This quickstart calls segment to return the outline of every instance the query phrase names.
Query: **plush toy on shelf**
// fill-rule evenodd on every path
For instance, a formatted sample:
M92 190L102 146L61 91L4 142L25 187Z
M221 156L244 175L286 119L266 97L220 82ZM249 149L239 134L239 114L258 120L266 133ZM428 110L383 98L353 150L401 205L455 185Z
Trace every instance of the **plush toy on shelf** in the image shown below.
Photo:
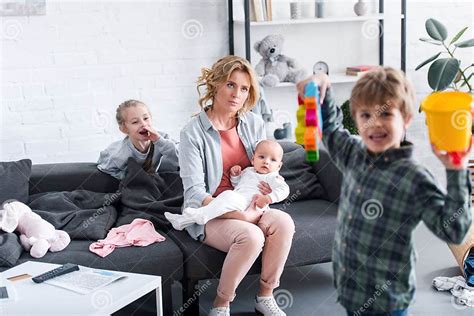
M299 144L304 145L307 156L307 161L315 162L319 160L319 149L322 138L323 121L322 119L319 95L319 88L313 81L306 84L304 91L304 98L298 97L297 126L295 129L296 142Z
M28 206L20 202L12 200L3 204L3 209L0 209L0 230L10 233L16 231L20 233L20 241L25 250L30 252L30 255L35 258L40 258L44 256L48 250L52 252L57 252L63 250L70 242L70 237L67 232L60 230L56 230L53 225L43 219L37 214L32 211Z
M284 39L282 35L277 34L273 34L267 36L254 44L254 49L262 56L262 60L256 65L255 69L258 75L262 77L262 82L264 86L273 87L282 82L290 82L295 83L302 80L307 76L304 70L298 67L294 59L282 54Z

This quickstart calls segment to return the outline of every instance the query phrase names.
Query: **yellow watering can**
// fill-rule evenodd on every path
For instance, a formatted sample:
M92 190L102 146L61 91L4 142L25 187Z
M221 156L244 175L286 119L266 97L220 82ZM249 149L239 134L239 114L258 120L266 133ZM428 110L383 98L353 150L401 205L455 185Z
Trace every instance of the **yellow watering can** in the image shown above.
M447 92L437 92L433 93L424 99L422 103L422 110L426 113L426 117L429 133L430 142L435 145L437 149L445 151L451 156L454 164L459 164L462 157L470 150L472 130L472 118L474 114L473 97L470 93L453 91Z

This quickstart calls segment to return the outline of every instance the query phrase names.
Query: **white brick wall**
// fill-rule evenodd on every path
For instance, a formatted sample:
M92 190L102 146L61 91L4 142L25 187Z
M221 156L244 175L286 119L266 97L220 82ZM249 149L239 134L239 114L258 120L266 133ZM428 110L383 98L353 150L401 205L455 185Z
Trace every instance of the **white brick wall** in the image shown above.
M198 110L195 83L200 67L209 65L228 52L226 0L156 0L147 1L48 1L46 16L18 17L4 17L1 21L1 63L0 160L11 160L29 157L35 163L96 160L99 152L111 142L122 137L114 121L115 107L125 99L138 98L147 103L153 112L156 126L177 138L180 130L190 116ZM452 35L463 26L470 26L471 33L464 36L473 37L473 4L470 0L439 1L408 1L407 73L414 83L420 99L430 91L426 83L426 70L413 72L417 64L434 53L435 47L419 42L418 38L424 36L424 21L429 17L435 17L446 23ZM389 16L386 23L386 64L399 66L399 20L395 17L400 11L399 0L385 0L385 7ZM425 161L441 176L443 171L430 152L422 115L418 115L409 131L409 138L417 144L417 156ZM274 109L292 107L292 91L278 91L272 99ZM337 0L327 13L352 12L352 0ZM324 29L327 43L350 41L351 35L340 35L340 27L334 32ZM328 58L337 57L342 48L338 44L336 48L327 47L323 50ZM291 45L285 47L285 53L298 56L299 47ZM311 64L321 56L306 56L301 58L303 64ZM284 11L288 0L274 0L279 11ZM341 100L347 94L349 87L337 87ZM473 55L466 52L461 59L473 61ZM326 43L322 40L313 42L316 48ZM292 29L280 28L276 31L291 32ZM375 1L371 0L371 8L375 11ZM236 10L236 18L242 15L242 11ZM371 53L360 46L360 52ZM259 34L253 33L253 42ZM272 28L263 32L275 32ZM253 64L259 61L254 57ZM304 27L295 29L300 32Z
M115 123L115 108L122 101L132 98L140 99L147 103L153 112L157 126L177 139L181 127L193 112L197 111L195 83L201 66L209 65L219 57L227 53L226 1L197 0L113 1L48 1L46 16L19 17L1 17L1 65L0 160L13 160L28 157L35 163L77 161L95 161L100 151L113 141L122 137ZM196 34L184 30L186 26L194 27Z
M448 38L450 39L460 30L465 26L469 27L468 31L461 37L466 40L474 37L474 3L469 0L445 1L417 1L408 1L408 7L409 13L407 23L408 34L407 39L407 74L414 84L417 94L418 100L420 101L431 92L427 82L427 72L429 67L425 67L415 72L416 66L424 60L435 54L439 51L439 47L418 41L420 37L428 37L425 30L425 20L432 17L444 23L448 30ZM417 113L414 121L408 132L408 139L415 144L415 154L417 158L430 168L441 182L445 183L445 169L436 157L432 154L425 122L425 118L423 113ZM469 49L457 49L456 56L462 60L462 64L465 67L474 61L474 52L472 48Z

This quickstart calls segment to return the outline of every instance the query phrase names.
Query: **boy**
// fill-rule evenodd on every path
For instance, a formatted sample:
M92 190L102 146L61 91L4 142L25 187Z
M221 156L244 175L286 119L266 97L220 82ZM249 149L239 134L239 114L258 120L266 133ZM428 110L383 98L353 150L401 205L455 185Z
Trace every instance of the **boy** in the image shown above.
M202 225L206 224L210 220L231 211L244 211L254 203L257 208L266 208L269 204L279 202L286 198L289 194L289 187L278 173L282 165L283 149L277 142L269 140L263 140L257 144L252 161L253 167L249 167L242 171L239 165L233 166L230 170L232 186L236 189L224 191L207 205L199 208L185 208L181 214L164 213L165 217L169 220L175 229L181 230L195 223ZM267 195L261 195L258 186L261 181L267 182L273 191Z
M378 67L358 80L352 91L350 108L361 138L350 135L342 126L342 111L333 103L327 75L317 75L310 79L315 81L321 89L323 124L323 140L332 158L343 174L343 180L339 205L338 220L333 251L333 269L339 302L347 309L348 315L406 315L415 290L415 278L414 273L415 255L412 238L413 232L421 220L429 229L442 240L452 243L461 243L471 224L470 198L471 187L467 169L467 157L464 157L461 167L454 165L447 156L432 148L435 154L447 169L447 194L439 187L431 173L412 158L413 144L402 140L412 119L415 99L413 89L402 72L388 67ZM307 80L298 84L298 91L302 92Z
M146 105L142 102L135 100L129 100L120 104L116 111L116 118L120 131L127 135L123 140L114 142L101 152L98 161L98 169L122 181L125 176L128 158L133 157L138 163L142 164L144 169L149 172L154 172L158 170L165 171L174 171L178 170L178 159L177 146L166 133L158 132L152 127L152 117Z

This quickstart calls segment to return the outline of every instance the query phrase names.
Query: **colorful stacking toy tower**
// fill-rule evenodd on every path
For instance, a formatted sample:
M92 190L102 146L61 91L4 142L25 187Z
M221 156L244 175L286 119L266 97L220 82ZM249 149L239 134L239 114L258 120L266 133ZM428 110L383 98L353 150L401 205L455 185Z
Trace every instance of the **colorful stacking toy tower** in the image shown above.
M314 82L310 82L305 86L304 97L302 100L298 95L298 102L299 106L297 112L297 126L295 130L296 140L298 144L304 145L307 155L307 161L319 161L319 154L318 150L320 142L322 139L322 120L318 86Z

